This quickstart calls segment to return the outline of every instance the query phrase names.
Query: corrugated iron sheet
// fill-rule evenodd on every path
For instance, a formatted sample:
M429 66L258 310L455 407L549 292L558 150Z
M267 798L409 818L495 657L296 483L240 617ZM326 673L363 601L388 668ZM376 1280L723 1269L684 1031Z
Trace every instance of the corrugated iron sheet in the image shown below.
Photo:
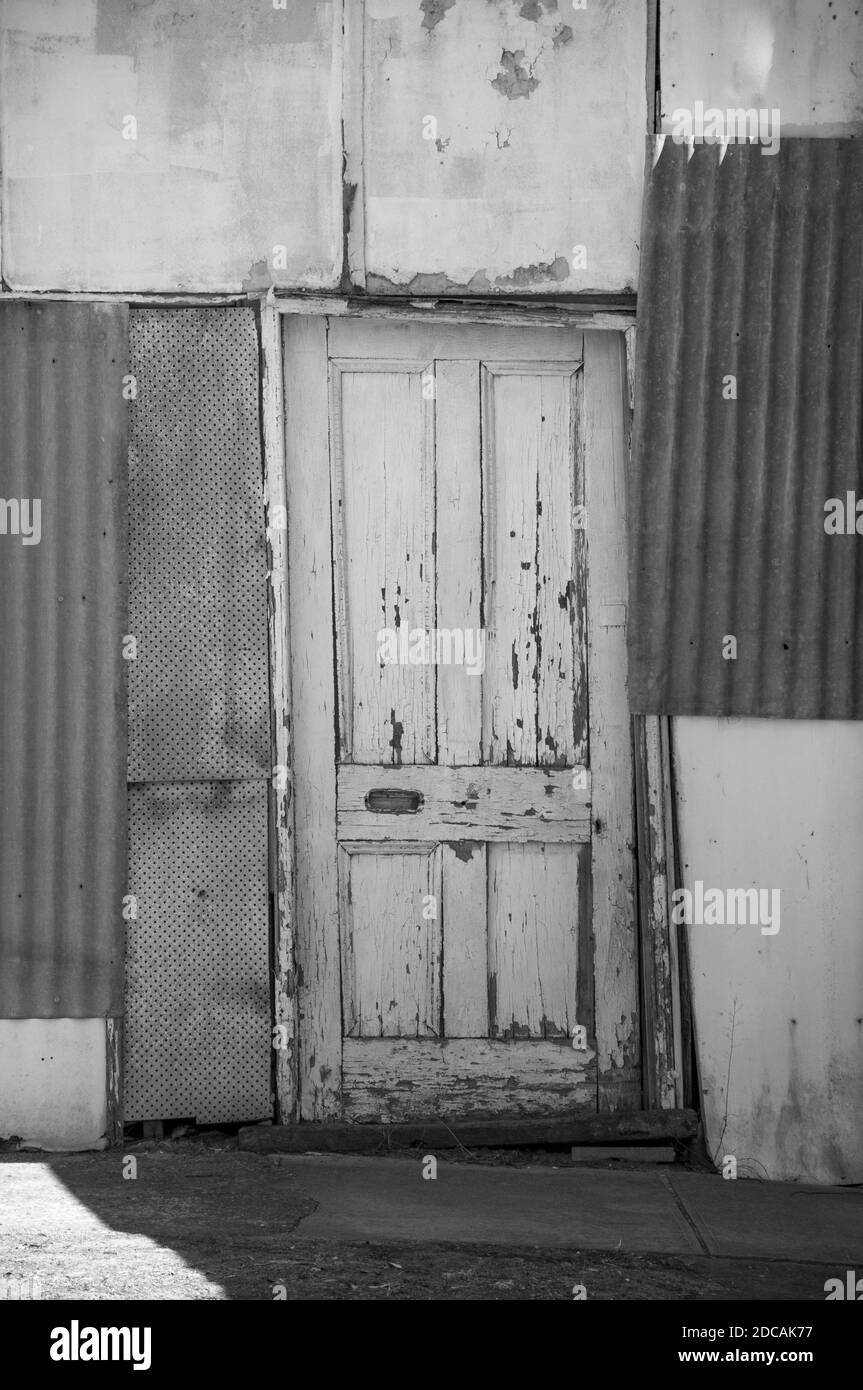
M637 335L636 396L630 500L630 699L633 710L650 713L863 719L863 535L825 533L825 502L852 492L863 501L863 141L784 139L777 153L765 156L757 146L729 146L721 162L718 146L697 146L693 155L668 139L646 183Z
M38 542L25 544L21 532L0 534L0 692L2 831L0 835L0 1017L114 1016L122 1012L126 841L126 675L121 646L126 629L126 526L127 406L122 393L127 364L127 312L121 305L0 304L0 497L41 503L41 532Z

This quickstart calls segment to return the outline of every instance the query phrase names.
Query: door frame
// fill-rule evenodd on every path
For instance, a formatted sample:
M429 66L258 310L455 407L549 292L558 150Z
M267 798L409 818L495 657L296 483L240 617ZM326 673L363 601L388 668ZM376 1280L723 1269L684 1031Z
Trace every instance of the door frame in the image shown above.
M613 492L625 503L633 405L635 314L631 309L595 308L566 303L380 301L373 303L321 295L271 298L260 302L261 404L268 566L268 606L274 771L271 794L273 889L274 1036L276 1122L342 1119L331 1090L323 1088L301 1117L298 988L295 931L296 914L295 753L293 741L287 533L288 489L283 314L311 323L322 317L374 317L403 322L561 326L609 335L593 341L621 383L619 425L610 416L596 432L593 446L607 450ZM634 1050L611 1037L597 1041L600 1054L599 1110L630 1111L679 1108L683 1103L683 1073L680 948L671 917L671 893L675 884L670 721L660 716L629 715L634 779L635 893L637 916L635 939L617 960L605 941L605 958L596 957L595 971L611 982L620 969L635 970L639 1003L641 1082L636 1090L618 1075ZM590 436L592 409L585 352L585 416ZM326 410L328 382L303 382L303 387L319 390Z

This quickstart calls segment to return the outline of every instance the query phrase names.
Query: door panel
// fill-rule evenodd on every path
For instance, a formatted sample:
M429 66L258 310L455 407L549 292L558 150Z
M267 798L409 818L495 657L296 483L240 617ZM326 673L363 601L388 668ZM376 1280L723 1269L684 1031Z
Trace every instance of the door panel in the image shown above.
M417 910L426 898L440 893L440 848L432 844L341 844L339 850L343 976L342 982L345 1037L438 1037L441 1032L441 917Z
M401 1119L440 1114L529 1114L616 1103L616 1068L630 1098L637 1076L631 799L628 727L607 729L588 700L591 591L584 521L587 483L580 332L333 321L328 324L289 323L285 332L298 874L297 952L300 969L301 1115ZM595 986L594 935L619 932L617 978ZM622 786L615 783L611 824L594 815L593 776L597 765L605 783L610 749ZM605 561L606 600L626 598L622 548ZM596 883L597 841L604 838L603 866L612 865L616 883ZM619 644L617 634L590 647L598 667ZM592 491L598 508L614 504L607 480ZM326 647L327 619L335 622L335 653ZM606 534L616 537L620 523L605 519Z
M435 412L436 560L436 619L438 628L448 630L461 626L477 630L481 626L483 591L482 560L482 452L479 409L480 370L478 361L434 359ZM476 678L465 679L461 667L441 664L436 668L438 765L469 766L481 763L482 681Z
M488 638L486 674L483 684L483 760L490 763L563 766L584 762L586 742L584 615L584 555L575 549L572 520L575 507L583 505L583 484L577 464L576 409L577 363L524 363L483 365L482 379L486 578Z
M577 1023L577 975L578 873L590 870L572 845L499 843L488 847L488 941L490 1013L490 1036L504 1039L567 1038Z
M434 668L379 663L375 635L382 628L430 629L433 625L433 402L423 399L421 374L426 364L335 361L330 363L333 446L333 526L336 539L335 568L339 616L338 667L341 758L355 762L376 764L382 761L382 732L394 762L435 762Z
M478 840L467 840L442 845L442 917L446 925L446 951L443 958L444 1037L449 1038L485 1038L489 1036L489 1006L487 940L487 844Z

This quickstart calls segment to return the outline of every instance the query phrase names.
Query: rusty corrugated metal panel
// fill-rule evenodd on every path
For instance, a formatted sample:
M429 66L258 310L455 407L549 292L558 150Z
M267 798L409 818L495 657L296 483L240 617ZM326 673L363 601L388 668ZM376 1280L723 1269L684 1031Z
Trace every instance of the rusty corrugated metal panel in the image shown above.
M825 533L825 502L852 492L862 499L863 388L863 141L784 139L777 154L764 156L758 146L729 146L722 162L717 146L699 146L688 161L686 147L667 140L645 188L630 515L630 699L633 710L650 713L863 719L863 536ZM737 638L737 660L722 658L726 636ZM730 396L729 376L736 377L736 400Z
M0 304L0 497L40 501L40 535L0 534L2 661L0 665L0 785L2 789L2 832L0 836L0 1017L87 1017L122 1013L123 947L122 905L126 856L126 683L121 644L126 622L126 404L122 393L127 354L127 312L121 305Z

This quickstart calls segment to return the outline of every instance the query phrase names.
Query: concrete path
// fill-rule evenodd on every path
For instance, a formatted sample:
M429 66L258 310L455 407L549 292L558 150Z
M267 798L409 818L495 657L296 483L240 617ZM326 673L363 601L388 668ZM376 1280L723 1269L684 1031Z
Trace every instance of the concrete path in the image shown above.
M748 1182L690 1173L670 1165L646 1171L583 1167L562 1161L487 1163L439 1158L436 1179L424 1179L422 1156L252 1155L216 1144L137 1145L105 1154L60 1156L14 1153L0 1157L0 1298L95 1299L571 1299L573 1286L584 1284L593 1299L824 1299L825 1280L855 1270L863 1277L863 1191Z
M665 1253L706 1253L672 1190L657 1173L556 1169L545 1166L511 1168L439 1163L436 1179L424 1179L417 1159L315 1155L283 1157L280 1163L296 1177L298 1188L319 1203L315 1212L301 1221L296 1233L303 1238L438 1241L564 1249L579 1248Z
M296 1233L303 1238L469 1242L560 1249L568 1248L783 1259L831 1264L863 1261L863 1191L723 1180L717 1176L678 1172L671 1166L650 1172L538 1167L486 1167L470 1164L439 1163L436 1180L424 1180L417 1159L310 1155L282 1157L277 1161L296 1177L298 1188L318 1203L316 1211L301 1221Z
M834 1188L784 1183L725 1181L717 1177L670 1170L669 1182L711 1255L822 1262L830 1264L856 1262L863 1274L863 1188Z

